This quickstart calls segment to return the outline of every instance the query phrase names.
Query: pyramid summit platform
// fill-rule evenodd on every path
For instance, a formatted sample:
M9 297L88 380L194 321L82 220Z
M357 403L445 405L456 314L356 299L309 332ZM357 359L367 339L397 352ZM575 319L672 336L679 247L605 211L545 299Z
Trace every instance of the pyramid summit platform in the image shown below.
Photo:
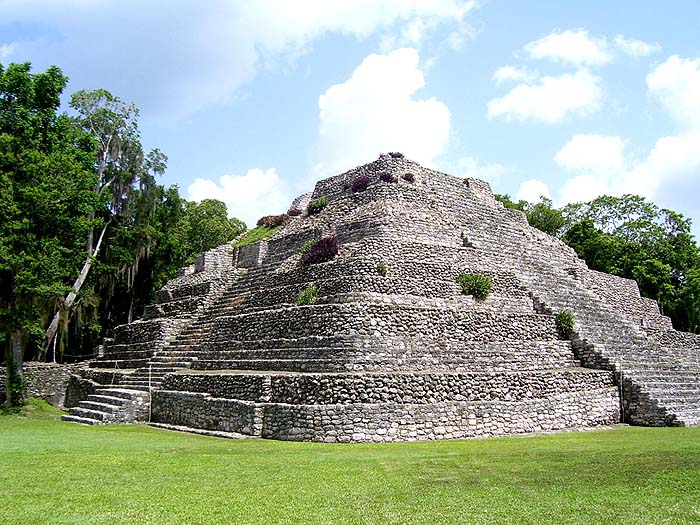
M450 176L421 166L398 155L383 155L376 161L318 182L313 192L297 198L291 207L303 210L316 198L328 199L320 213L295 215L271 237L245 247L222 246L203 254L159 292L141 320L119 327L102 355L71 380L67 405L73 405L65 419L87 423L149 421L178 428L275 439L344 442L445 439L596 427L622 422L643 425L697 425L700 421L700 336L674 330L655 302L640 296L636 282L591 270L563 242L529 226L524 215L495 200L487 182ZM335 238L339 253L327 262L300 265L302 247L323 238ZM484 300L464 294L456 276L467 273L491 277L493 288ZM574 332L565 339L556 328L555 315L563 309L574 313ZM298 295L313 284L317 290L316 302L297 306Z

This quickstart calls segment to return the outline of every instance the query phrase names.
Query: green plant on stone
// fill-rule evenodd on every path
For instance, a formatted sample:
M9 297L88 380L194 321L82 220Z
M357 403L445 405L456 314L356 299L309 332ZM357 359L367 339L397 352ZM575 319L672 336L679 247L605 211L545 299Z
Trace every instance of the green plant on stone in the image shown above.
M300 306L303 305L310 305L315 303L318 297L318 288L316 284L312 282L304 289L299 293L297 297L296 304Z
M307 207L307 215L314 215L320 213L328 204L328 199L324 197L321 197L316 199L309 203Z
M380 276L386 277L386 276L388 272L388 268L386 263L382 261L381 261L377 263L376 268L376 269Z
M456 279L456 282L460 284L462 289L462 293L466 295L471 295L478 299L484 299L488 296L492 289L492 281L491 277L481 274L474 274L460 273Z
M569 339L574 330L575 319L573 313L567 310L559 310L556 315L555 320L556 327L559 334L563 339Z
M300 246L299 250L299 254L302 255L316 242L313 240L307 240Z

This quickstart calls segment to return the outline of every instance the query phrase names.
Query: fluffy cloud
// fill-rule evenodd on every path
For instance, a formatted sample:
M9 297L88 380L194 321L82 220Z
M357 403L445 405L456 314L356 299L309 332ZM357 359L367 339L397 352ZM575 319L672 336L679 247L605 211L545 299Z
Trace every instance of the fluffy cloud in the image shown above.
M419 66L419 53L414 49L400 49L385 55L372 54L366 57L346 82L331 86L319 98L320 119L315 176L327 176L373 159L381 152L400 151L413 160L430 165L446 144L450 127L450 113L445 104L433 98L422 100L414 98L414 93L425 85L424 75Z
M345 1L341 0L268 0L195 3L184 0L172 0L165 9L162 2L138 2L134 0L107 0L99 2L72 2L70 6L50 0L6 0L0 3L0 25L21 25L33 28L35 36L2 45L2 54L16 61L31 60L38 69L58 63L71 78L74 88L104 86L128 100L134 100L145 112L165 114L171 117L185 117L199 110L228 102L237 89L254 77L261 63L297 56L309 50L315 39L332 32L363 38L377 32L398 32L418 42L430 31L440 29L441 33L467 31L466 16L475 3L456 0L386 0L380 3L370 0Z
M659 100L663 106L676 121L680 125L686 129L700 130L700 59L684 59L674 55L661 64L645 78L649 92Z
M459 160L455 166L448 166L445 171L449 173L467 178L474 178L484 180L493 183L499 182L502 176L510 171L507 167L497 163L491 164L486 164L479 162L475 157L464 157Z
M524 45L524 52L532 59L546 59L579 67L593 67L605 65L613 61L617 52L636 58L647 56L660 51L661 46L655 43L650 43L636 39L629 39L620 34L616 35L611 42L605 36L596 37L592 36L583 28L555 31L544 37Z
M633 58L644 57L658 52L661 50L661 46L656 43L648 43L641 40L633 39L628 39L621 35L617 35L614 39L614 43L620 51Z
M575 135L555 156L555 160L560 166L572 170L590 170L597 173L612 173L620 170L623 163L623 156L624 144L621 138L616 136L606 136L587 134Z
M577 66L598 66L606 64L612 61L613 57L605 38L591 37L586 29L576 29L561 32L556 31L542 38L525 45L524 50L531 59L548 59Z
M573 74L567 73L557 77L547 76L541 77L536 84L519 84L503 97L492 99L488 104L488 117L503 117L507 121L519 121L532 120L552 124L560 122L571 115L587 115L597 110L600 106L603 95L602 83L601 79L585 70L580 70Z
M649 93L658 99L661 105L678 124L677 134L660 137L645 157L635 160L625 158L623 140L618 137L590 135L576 135L555 155L555 160L561 167L579 173L564 184L560 191L561 203L589 199L602 194L618 195L631 192L653 198L665 187L688 183L700 171L700 59L684 59L677 56L672 56L653 70L646 78Z
M209 198L221 200L226 203L230 215L244 220L249 227L254 227L257 220L264 215L284 213L291 203L291 197L284 182L273 168L264 171L258 168L249 170L244 176L226 175L221 177L218 182L208 179L197 178L188 188L188 199L198 201Z
M539 76L538 71L533 71L525 67L515 66L501 66L493 73L493 79L498 85L507 82L518 82L523 81L528 82L536 80Z
M541 197L550 198L550 190L546 183L535 179L530 179L521 183L518 191L515 197L516 200L524 200L533 203L539 202Z

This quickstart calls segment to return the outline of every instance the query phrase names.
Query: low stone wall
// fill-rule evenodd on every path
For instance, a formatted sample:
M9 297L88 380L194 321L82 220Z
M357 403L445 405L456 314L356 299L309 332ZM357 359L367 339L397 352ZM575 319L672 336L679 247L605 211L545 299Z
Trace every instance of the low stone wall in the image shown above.
M65 364L29 362L24 364L24 371L27 384L27 396L43 399L55 407L62 408L66 407L66 392L71 375L76 373L86 365L82 364ZM3 368L0 372L0 403L5 402L6 398L5 372Z
M282 403L259 403L212 397L206 394L169 391L158 391L153 394L152 421L205 429L237 432L272 439L305 441L346 442L382 442L464 438L556 430L614 424L619 421L619 399L617 388L608 387L591 390L559 393L545 399L530 399L518 401L469 401L422 404L291 405Z

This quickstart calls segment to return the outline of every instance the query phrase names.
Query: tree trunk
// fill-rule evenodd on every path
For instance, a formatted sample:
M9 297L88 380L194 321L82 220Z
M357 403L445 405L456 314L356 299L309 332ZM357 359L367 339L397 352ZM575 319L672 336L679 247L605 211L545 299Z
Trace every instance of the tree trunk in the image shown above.
M24 396L23 354L22 335L22 331L16 330L11 333L10 347L6 359L7 368L6 387L6 404L9 406L18 406L23 402Z
M86 279L95 258L99 252L106 231L109 225L110 221L108 221L103 228L97 243L92 253L88 254L82 269L71 290L64 300L61 308L55 314L45 334L40 357L42 359L44 358L57 333L59 325L61 310L68 312L74 303L76 298Z

